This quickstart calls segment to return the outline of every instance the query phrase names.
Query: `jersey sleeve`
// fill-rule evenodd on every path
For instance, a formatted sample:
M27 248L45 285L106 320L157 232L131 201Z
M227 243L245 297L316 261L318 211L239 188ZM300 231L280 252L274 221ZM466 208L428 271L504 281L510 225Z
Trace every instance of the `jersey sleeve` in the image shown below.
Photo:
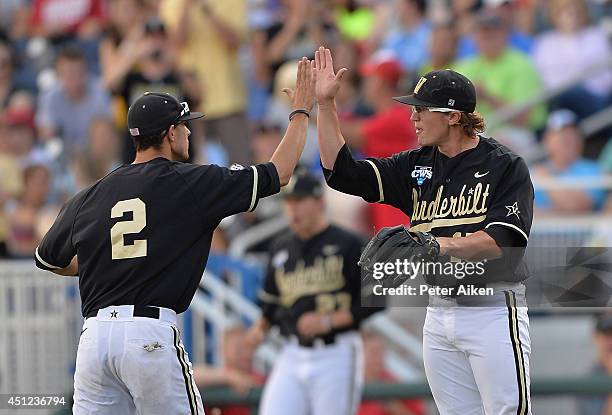
M364 160L354 160L346 144L340 150L332 170L323 168L324 175L328 185L336 190L349 194L361 197L368 202L374 202L386 204L396 207L409 214L410 205L409 198L405 197L406 191L402 184L402 172L411 170L404 166L408 161L408 152L402 152L386 158L372 158Z
M492 196L491 204L487 212L484 231L490 235L500 247L517 246L526 246L528 241L533 217L533 211L534 191L527 166L523 159L517 157L511 162L504 175L499 187Z
M275 194L280 191L280 182L276 168L273 163L266 163L247 167L240 166L229 168L212 165L201 166L182 164L178 165L177 169L191 188L208 222L215 223L226 217L242 212L253 211L257 205L260 198Z
M67 267L77 252L72 240L74 223L79 209L85 196L87 189L85 189L70 200L64 205L55 221L38 246L35 251L35 258L36 266L41 269L50 271Z

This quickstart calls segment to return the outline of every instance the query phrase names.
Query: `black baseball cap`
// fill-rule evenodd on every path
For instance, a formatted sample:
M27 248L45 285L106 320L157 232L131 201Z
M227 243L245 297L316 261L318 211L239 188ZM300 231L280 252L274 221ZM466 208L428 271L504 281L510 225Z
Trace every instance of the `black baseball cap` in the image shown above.
M157 134L177 123L203 117L204 114L197 112L190 112L187 102L180 102L173 96L167 93L150 92L146 92L131 105L128 111L128 125L129 131L132 136L144 136Z
M415 86L413 94L399 97L392 98L401 103L409 105L453 109L463 112L470 113L474 112L476 107L476 92L473 83L465 76L455 71L448 69L432 71L421 77Z
M321 180L317 177L309 172L306 168L298 167L292 176L288 184L283 188L282 193L283 197L288 198L296 198L311 197L318 198L323 195L323 188Z

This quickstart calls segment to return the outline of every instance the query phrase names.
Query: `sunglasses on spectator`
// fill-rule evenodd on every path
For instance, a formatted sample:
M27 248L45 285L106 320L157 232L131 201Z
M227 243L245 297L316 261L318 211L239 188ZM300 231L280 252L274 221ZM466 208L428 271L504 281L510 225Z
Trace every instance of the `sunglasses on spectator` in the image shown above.
M419 114L423 112L424 111L445 113L456 112L457 110L446 108L429 107L421 106L412 106L412 109L413 113L417 113Z

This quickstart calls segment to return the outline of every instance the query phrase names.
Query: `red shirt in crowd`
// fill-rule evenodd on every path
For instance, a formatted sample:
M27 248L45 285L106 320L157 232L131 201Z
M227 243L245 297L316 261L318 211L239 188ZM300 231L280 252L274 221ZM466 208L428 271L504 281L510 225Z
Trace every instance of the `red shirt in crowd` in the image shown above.
M61 27L70 32L76 32L80 24L91 18L96 18L102 20L105 18L105 4L104 0L34 0L32 8L32 23L35 27L41 25L46 26Z
M414 123L410 120L411 110L409 106L397 103L392 106L384 112L373 116L365 120L363 124L363 134L365 138L363 152L366 157L374 157L378 158L387 157L402 151L417 148L418 144ZM377 231L384 227L394 226L400 224L409 224L409 218L397 208L381 204L369 204L372 223Z

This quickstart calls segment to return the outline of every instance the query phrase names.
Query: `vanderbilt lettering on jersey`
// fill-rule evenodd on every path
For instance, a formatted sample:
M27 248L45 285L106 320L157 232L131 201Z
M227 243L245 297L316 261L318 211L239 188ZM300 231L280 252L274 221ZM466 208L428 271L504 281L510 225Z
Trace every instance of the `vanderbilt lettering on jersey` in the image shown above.
M284 266L276 269L274 278L280 295L280 304L286 307L290 307L298 298L309 295L313 295L326 292L332 292L340 289L346 285L346 283L343 273L343 260L342 256L336 255L325 257L316 257L312 265L306 266L304 260L300 259L296 263L295 268L291 271L286 270Z
M326 180L331 187L343 192L363 197L366 201L385 203L399 208L411 218L411 229L418 231L431 231L434 235L450 237L459 234L464 235L484 230L502 247L524 247L527 243L532 221L533 203L533 188L525 161L491 138L480 136L478 145L451 158L444 155L434 147L424 147L416 150L399 153L389 158L355 161L346 146L339 151L333 171L324 169ZM514 270L518 268L520 260L515 259L509 267ZM514 275L513 279L524 279L525 276Z
M353 316L353 325L340 331L357 328L362 320L371 314L380 310L380 308L370 307L364 308L360 307L361 280L359 268L357 264L364 241L359 237L338 227L332 225L305 242L291 232L282 235L271 244L271 258L270 265L262 290L259 295L262 305L263 314L267 321L280 327L282 335L298 334L296 327L299 317L305 313L313 311L324 313L329 313L339 309L348 309Z
M484 221L485 216L479 214L485 214L487 211L487 201L489 194L490 185L486 184L483 192L483 184L479 183L475 186L466 191L466 185L463 186L458 196L453 196L441 197L444 193L444 185L439 187L435 199L430 201L420 199L419 191L412 189L413 203L411 222L417 224L424 221L431 222L435 219L445 218L449 217L456 220L455 224L470 223L476 223ZM480 215L475 217L472 215Z

